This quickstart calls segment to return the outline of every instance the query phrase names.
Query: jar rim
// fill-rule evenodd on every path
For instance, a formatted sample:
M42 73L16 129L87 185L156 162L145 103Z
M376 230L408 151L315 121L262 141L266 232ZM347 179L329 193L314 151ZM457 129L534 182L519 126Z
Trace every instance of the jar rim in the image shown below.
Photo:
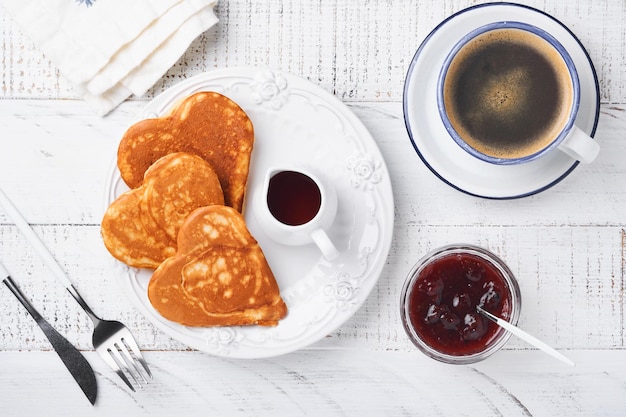
M459 355L453 355L439 351L422 340L418 332L413 328L409 316L409 298L422 270L427 266L445 256L452 254L468 254L477 256L491 265L497 270L507 285L511 302L509 322L517 326L521 310L521 294L518 283L513 273L503 260L492 252L479 246L468 244L450 244L434 250L426 254L413 266L406 279L401 292L400 311L403 328L411 341L416 347L428 356L442 362L452 364L470 364L486 359L504 346L511 337L511 333L500 327L485 349L474 353Z

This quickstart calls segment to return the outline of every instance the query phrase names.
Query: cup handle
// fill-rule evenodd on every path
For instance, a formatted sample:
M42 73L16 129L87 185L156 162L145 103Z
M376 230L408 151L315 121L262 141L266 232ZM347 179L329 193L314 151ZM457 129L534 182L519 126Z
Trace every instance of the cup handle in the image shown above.
M564 152L571 157L583 163L590 163L595 159L599 152L600 148L598 142L574 125L564 140L559 144L558 149Z
M329 238L323 229L318 229L311 233L311 236L313 240L319 248L327 260L331 261L338 257L339 253L335 246Z

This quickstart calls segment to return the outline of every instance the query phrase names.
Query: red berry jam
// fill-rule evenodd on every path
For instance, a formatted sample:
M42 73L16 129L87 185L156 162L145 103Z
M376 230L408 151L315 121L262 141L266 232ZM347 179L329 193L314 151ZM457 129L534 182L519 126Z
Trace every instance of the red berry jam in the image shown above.
M440 354L457 357L464 357L479 354L487 349L506 334L496 325L477 312L477 305L509 322L513 314L513 303L517 302L515 320L519 314L519 290L507 267L494 257L495 263L490 260L493 255L479 248L469 247L465 250L455 247L440 252L420 265L410 276L403 295L403 302L405 327L410 327L409 335L417 338L430 349Z

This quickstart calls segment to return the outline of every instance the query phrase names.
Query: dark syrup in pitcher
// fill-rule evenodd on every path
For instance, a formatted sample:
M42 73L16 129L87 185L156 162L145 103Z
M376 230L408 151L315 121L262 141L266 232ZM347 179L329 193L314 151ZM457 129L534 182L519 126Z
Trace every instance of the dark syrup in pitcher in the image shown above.
M317 214L321 206L321 192L314 180L302 173L294 171L282 171L277 173L270 178L269 183L267 198L268 207L272 215L279 221L287 225L294 226L305 224L312 220Z

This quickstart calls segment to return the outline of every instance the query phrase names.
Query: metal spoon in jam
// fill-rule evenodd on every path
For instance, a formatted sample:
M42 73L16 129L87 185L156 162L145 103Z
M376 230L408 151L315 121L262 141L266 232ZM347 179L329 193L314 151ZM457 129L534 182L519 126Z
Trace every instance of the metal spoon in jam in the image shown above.
M575 366L574 362L551 347L538 339L506 321L501 319L485 310L480 306L476 306L478 312L499 326L510 332L523 340L536 347L557 359L558 359L571 366Z

